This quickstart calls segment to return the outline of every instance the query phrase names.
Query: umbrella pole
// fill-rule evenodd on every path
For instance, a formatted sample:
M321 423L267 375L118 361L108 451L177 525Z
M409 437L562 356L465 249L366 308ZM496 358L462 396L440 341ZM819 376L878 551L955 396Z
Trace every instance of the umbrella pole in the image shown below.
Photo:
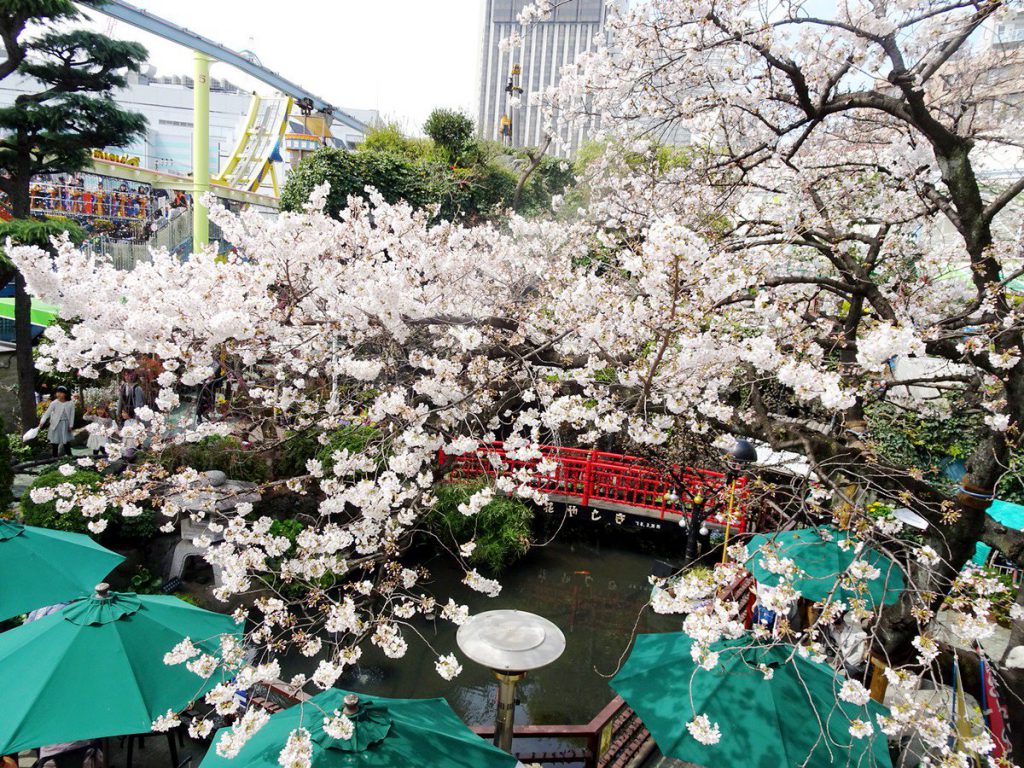
M505 673L494 671L499 684L494 743L499 749L511 753L512 749L516 695L516 684L525 677L525 673Z
M171 729L166 732L167 737L172 768L178 768L179 764L179 759L176 741L177 729ZM181 728L180 724L177 728Z

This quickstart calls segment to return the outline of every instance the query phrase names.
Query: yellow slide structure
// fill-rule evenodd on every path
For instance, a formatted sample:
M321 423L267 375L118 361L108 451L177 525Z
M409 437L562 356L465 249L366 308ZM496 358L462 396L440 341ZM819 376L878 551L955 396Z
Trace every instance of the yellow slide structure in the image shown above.
M266 185L269 176L273 197L278 198L280 194L274 163L282 160L281 151L293 100L282 95L274 97L262 97L254 93L252 99L246 126L233 153L223 171L212 179L213 183L239 190L257 192Z

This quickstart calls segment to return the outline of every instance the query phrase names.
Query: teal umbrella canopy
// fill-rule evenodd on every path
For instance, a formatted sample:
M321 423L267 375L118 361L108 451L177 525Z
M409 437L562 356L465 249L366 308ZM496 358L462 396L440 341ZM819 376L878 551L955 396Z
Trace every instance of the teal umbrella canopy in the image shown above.
M0 519L0 621L39 608L64 602L90 594L95 586L123 561L124 557L97 544L86 535L27 526Z
M359 695L358 710L350 716L353 728L350 739L338 739L324 731L324 719L344 710L347 691L330 689L304 702L272 715L267 723L248 740L235 758L219 757L212 748L199 768L279 768L279 756L292 730L302 728L309 732L312 748L311 761L313 768L348 768L355 765L364 768L514 768L518 759L486 742L471 731L456 715L444 699L394 699ZM215 745L225 729L214 737Z
M834 768L891 768L886 738L879 730L876 717L889 711L874 701L859 706L838 699L843 682L829 666L801 657L795 645L762 645L748 637L711 644L710 650L719 654L718 665L707 671L691 658L692 639L681 633L640 635L624 667L611 681L611 686L634 709L664 755L711 768ZM720 740L715 744L704 744L692 735L686 725L702 714L720 727ZM871 723L872 735L856 739L849 731L855 720Z
M772 586L777 586L782 580L782 576L768 569L765 564L769 554L762 551L763 547L776 557L791 559L800 573L790 581L794 588L804 597L812 601L841 600L848 603L852 600L864 600L867 609L875 610L886 604L896 603L905 586L901 569L894 561L876 550L863 546L857 551L857 540L831 526L807 528L753 536L747 544L748 561L746 565L757 581ZM873 578L852 579L848 572L855 562L878 571L878 575Z
M199 609L173 597L112 593L104 597L96 596L79 599L57 612L0 635L0 686L4 699L0 721L0 755L49 744L151 731L153 720L169 711L181 711L220 681L218 674L204 680L182 665L166 666L163 656L188 636L199 650L215 654L224 635L239 636L239 628L230 617Z
M1017 531L1024 531L1024 506L1002 500L994 499L988 509L986 514L997 522ZM991 552L991 547L979 541L976 545L976 551L971 561L978 565L985 565Z

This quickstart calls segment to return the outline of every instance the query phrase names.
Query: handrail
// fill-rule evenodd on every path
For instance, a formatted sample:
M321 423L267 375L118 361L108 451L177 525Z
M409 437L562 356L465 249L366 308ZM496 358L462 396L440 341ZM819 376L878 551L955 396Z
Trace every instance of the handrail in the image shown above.
M535 752L517 750L513 753L521 762L555 764L569 762L583 762L586 768L601 768L623 765L638 752L651 736L632 710L621 697L616 696L586 725L522 725L514 727L512 739L545 739L584 740L584 747ZM472 731L483 738L492 738L495 730L493 725L481 726L470 726Z
M707 501L717 497L720 509L725 509L730 483L735 485L735 506L730 524L736 532L743 533L747 527L747 502L749 490L746 477L733 478L712 470L672 465L668 471L640 457L585 449L546 445L538 446L543 458L520 459L511 457L501 441L481 444L473 453L449 456L440 451L439 458L442 464L452 462L455 466L447 473L450 479L471 479L477 477L513 477L520 469L529 472L528 484L533 489L584 506L602 507L639 514L664 520L668 516L689 516L693 499L700 494ZM705 521L713 526L724 527L727 521L716 513ZM677 477L685 483L681 498L676 497ZM554 462L554 470L543 471L539 468L543 461ZM498 459L497 466L490 460L491 456Z

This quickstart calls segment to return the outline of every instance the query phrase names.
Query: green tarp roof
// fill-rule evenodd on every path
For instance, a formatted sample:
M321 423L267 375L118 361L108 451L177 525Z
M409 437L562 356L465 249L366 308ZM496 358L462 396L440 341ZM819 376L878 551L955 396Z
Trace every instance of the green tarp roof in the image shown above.
M58 307L36 300L32 300L31 321L33 325L42 326L48 326L52 324L56 321L58 314ZM15 315L14 302L14 298L0 298L0 318L5 318L13 320Z

